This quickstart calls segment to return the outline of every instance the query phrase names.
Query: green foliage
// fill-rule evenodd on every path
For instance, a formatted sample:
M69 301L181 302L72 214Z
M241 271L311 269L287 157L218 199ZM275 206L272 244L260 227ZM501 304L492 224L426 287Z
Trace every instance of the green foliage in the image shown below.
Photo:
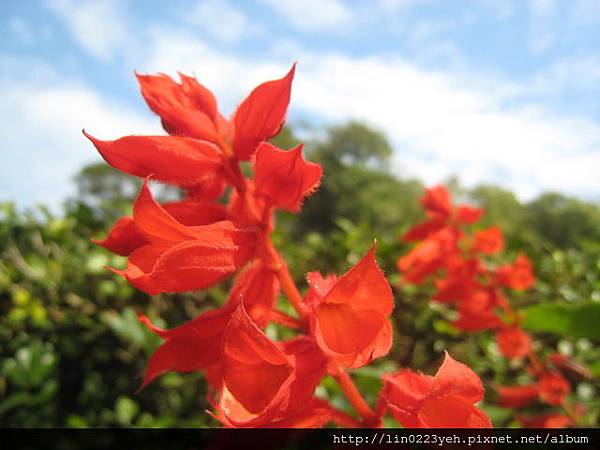
M524 327L534 332L548 332L571 338L585 338L600 341L600 303L588 303L579 305L560 303L549 304L539 304L522 309L525 315Z

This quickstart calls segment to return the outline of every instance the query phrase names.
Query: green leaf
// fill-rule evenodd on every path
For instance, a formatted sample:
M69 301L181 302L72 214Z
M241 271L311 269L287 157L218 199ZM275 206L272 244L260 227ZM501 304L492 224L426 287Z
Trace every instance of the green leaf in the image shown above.
M600 304L595 303L578 305L559 303L552 304L542 304L529 307L524 309L525 316L524 327L530 331L555 333L564 336L576 338L584 338L600 340Z

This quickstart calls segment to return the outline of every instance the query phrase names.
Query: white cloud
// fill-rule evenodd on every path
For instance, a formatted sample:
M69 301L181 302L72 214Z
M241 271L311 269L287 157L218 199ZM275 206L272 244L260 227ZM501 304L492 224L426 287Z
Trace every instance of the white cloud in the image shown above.
M481 182L495 182L516 190L521 197L528 198L544 190L557 190L579 195L600 197L600 186L597 181L597 169L600 165L600 129L592 120L584 117L562 117L540 103L528 99L531 87L470 73L428 72L398 57L355 58L333 54L297 53L299 64L293 92L291 113L302 111L331 123L352 119L364 120L384 130L397 148L397 169L423 177L429 183L441 181L450 174L457 174L469 185ZM214 51L203 43L191 41L186 35L157 30L151 52L147 56L146 68L174 73L179 67L195 72L224 102L229 111L258 82L279 77L287 70L289 61L279 59L257 63Z
M47 4L50 9L63 20L69 31L81 47L96 57L102 60L108 60L128 42L131 31L127 27L118 11L118 5L125 3L114 0L104 0L100 1L90 0L48 0Z
M44 83L31 79L27 81L3 78L0 82L4 94L0 109L0 200L12 200L18 192L19 206L28 206L39 201L57 209L60 201L73 192L72 178L84 164L102 160L94 148L80 132L85 127L89 132L100 138L112 139L128 134L156 134L161 132L158 123L150 114L144 115L123 104L106 99L90 88L75 82L57 81L46 76Z
M263 2L269 5L292 24L295 27L304 31L333 31L345 28L354 18L354 13L346 4L339 0L263 0Z
M205 31L221 42L229 43L236 42L246 37L259 31L259 27L251 23L243 12L226 0L202 0L189 12L185 13L184 20Z

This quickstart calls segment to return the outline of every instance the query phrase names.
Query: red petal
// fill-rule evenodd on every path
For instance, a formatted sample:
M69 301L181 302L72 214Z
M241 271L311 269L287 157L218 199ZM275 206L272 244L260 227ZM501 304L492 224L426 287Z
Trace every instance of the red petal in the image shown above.
M410 369L403 369L392 375L383 376L384 384L383 395L391 410L395 418L405 427L417 427L418 423L416 415L423 401L429 396L434 382L433 377L411 371Z
M181 81L181 89L192 102L197 109L207 114L213 121L217 121L218 112L216 99L212 92L197 81L195 77L190 77L179 72L179 74Z
M208 142L184 137L154 136L128 136L112 141L104 141L96 139L84 131L85 136L90 139L107 163L123 172L140 177L147 177L152 174L155 179L165 182L176 184L184 187L195 185L205 180L220 176L222 168L222 160L217 147Z
M535 284L535 278L530 260L525 255L519 255L511 266L501 266L496 272L496 279L499 284L517 290L527 290Z
M304 197L310 194L318 187L322 172L321 165L305 161L302 156L302 144L289 151L283 151L268 143L263 142L257 147L255 165L255 189L257 194L262 196L274 206L294 212L299 212Z
M507 407L520 408L526 406L534 401L538 396L539 392L536 385L528 385L526 386L498 386L496 389L499 395L499 405L503 407Z
M403 235L401 239L406 242L411 242L420 241L426 239L428 236L444 227L446 223L442 220L428 220L416 225L410 229Z
M453 395L460 396L472 403L480 402L483 399L484 389L481 381L475 372L467 366L455 360L445 351L445 358L441 366L435 376L432 391L437 395Z
M223 205L212 203L205 201L184 200L184 201L166 203L162 204L162 208L175 219L182 224L186 226L191 226L206 225L227 219L227 213Z
M295 63L284 78L266 82L256 87L250 94L239 106L233 117L233 122L235 128L233 146L235 153L240 160L249 160L259 143L272 137L279 133L285 120L290 99L291 87L295 71Z
M226 181L222 178L217 177L215 178L209 179L186 189L188 197L192 200L197 201L208 201L215 200L221 197L226 186Z
M289 385L292 380L293 367L290 360L278 345L268 339L256 325L250 320L241 303L233 315L225 333L223 346L224 368L224 383L227 389L234 399L250 414L258 415L262 413L271 405L282 401L285 396L289 394Z
M428 276L438 271L444 266L445 262L451 260L451 256L457 252L458 239L460 235L454 230L447 226L432 234L425 240L417 244L410 252L399 259L397 265L400 272L403 272L403 279L408 282L419 284Z
M315 389L323 377L326 373L328 360L314 340L306 336L303 336L283 342L284 352L292 359L295 370L294 373L294 380L290 386L290 403L288 410L296 409L301 410L305 405L308 400L313 394Z
M456 221L462 224L471 224L477 222L481 218L484 213L484 210L480 208L474 208L470 206L466 205L458 205L455 212Z
M252 266L240 274L230 292L229 298L229 302L233 303L242 300L249 315L252 319L259 327L263 327L267 325L269 321L271 312L279 291L279 282L276 273L264 265L261 261L257 260L252 265Z
M210 311L202 314L193 320L171 330L163 330L154 326L146 316L140 316L139 320L155 333L166 341L154 352L148 363L143 383L142 388L164 372L170 371L187 372L205 369L216 362L221 358L222 336L232 313L232 309L222 309L214 311Z
M570 384L565 378L558 374L546 373L540 377L538 384L540 399L545 402L551 405L560 405L571 391Z
M373 246L363 259L340 278L317 307L313 316L311 326L318 344L324 352L336 358L349 367L360 367L376 357L386 354L389 350L392 338L388 318L393 308L393 297L389 284L377 264L374 255L375 248ZM358 328L361 333L355 333Z
M491 428L492 426L488 417L480 410L463 397L454 395L430 398L423 402L422 406L418 413L418 418L420 427L425 428Z
M504 241L501 230L495 226L478 232L474 236L473 251L485 254L493 254L502 251L504 245Z
M121 217L111 229L107 237L103 240L97 240L93 239L92 242L101 246L112 252L125 257L138 248L149 243L142 233L136 227L132 218L128 217Z
M233 221L248 224L256 224L263 215L266 206L264 199L260 198L254 195L255 191L253 180L247 180L247 195L239 195L237 191L233 191L229 199L229 205L228 212Z
M452 212L452 200L451 195L447 189L443 186L440 185L427 189L425 194L421 200L421 204L425 209L428 216L432 218L444 219L450 217Z
M207 288L239 269L254 255L255 237L253 233L235 229L230 222L225 221L205 226L207 237L206 242L195 240L184 241L176 245L162 244L153 244L142 247L131 254L128 263L127 270L121 273L135 287L151 295L155 295L162 292L181 292Z
M142 94L151 110L160 116L165 130L170 134L180 136L186 136L214 142L217 136L216 123L216 102L210 92L198 83L195 79L183 76L181 86L165 74L155 76L135 74L140 84Z
M510 359L527 356L531 350L531 340L530 336L519 328L515 327L503 327L496 335L496 339L499 349L504 356Z
M134 221L138 229L150 240L173 241L180 241L194 239L195 235L191 227L187 227L180 223L161 206L154 199L148 185L148 179L146 179L133 206Z

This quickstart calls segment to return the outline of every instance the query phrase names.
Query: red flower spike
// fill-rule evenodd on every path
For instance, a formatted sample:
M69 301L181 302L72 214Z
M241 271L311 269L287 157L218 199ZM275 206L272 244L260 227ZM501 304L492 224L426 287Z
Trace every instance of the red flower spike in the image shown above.
M484 210L480 208L476 208L466 205L460 205L456 207L455 214L455 218L458 223L463 224L472 224L476 222L481 218L484 213Z
M206 312L194 319L178 327L168 330L164 330L154 326L146 316L141 315L137 318L152 331L166 341L152 354L149 360L143 382L140 389L145 387L156 378L167 371L187 372L207 369L218 363L222 355L222 337L233 311L231 308L223 308L218 310Z
M140 247L149 243L142 233L137 229L132 217L121 217L110 230L108 235L105 239L101 240L92 239L92 242L103 247L112 252L125 257Z
M496 342L501 353L507 358L512 359L527 356L531 350L531 339L529 335L518 327L503 327L496 335Z
M233 148L238 160L249 160L254 153L258 144L278 134L284 124L290 99L291 87L295 71L295 63L286 76L281 79L265 82L256 87L244 101L239 105L232 119L235 128L234 133Z
M434 377L413 372L408 369L404 369L392 375L385 376L383 395L394 417L405 427L428 428L452 428L491 427L491 423L485 414L473 405L483 399L484 390L481 381L473 371L463 364L456 361L446 352L445 360Z
M357 368L366 365L373 359L388 354L392 341L392 330L388 318L393 308L393 297L389 284L377 264L375 258L375 245L362 259L362 260L341 277L314 308L311 319L311 329L319 346L324 353L348 367ZM358 334L355 330L362 330Z
M260 327L266 326L270 321L271 313L280 288L279 282L276 273L264 265L260 260L256 260L249 268L240 274L231 290L229 297L229 303L236 303L243 299L244 306L252 320Z
M499 395L499 405L503 407L520 408L528 405L538 398L539 392L537 385L528 385L526 386L498 386L496 389Z
M156 76L136 74L142 94L150 109L160 117L164 128L171 135L191 137L212 142L216 141L218 133L216 123L218 113L216 111L216 101L208 89L199 84L194 78L181 75L182 83L178 84L168 76L163 74Z
M501 230L495 226L484 230L478 231L474 236L473 251L484 254L490 255L502 251L504 245L504 241Z
M219 151L216 146L208 142L184 137L154 136L128 136L112 141L101 141L83 131L86 137L90 139L107 163L123 172L140 177L147 177L152 174L156 180L185 187L190 187L207 180L221 177L223 164Z
M422 205L426 211L426 213L430 218L445 219L449 218L452 213L452 200L451 195L447 189L443 186L439 185L432 188L426 189L426 193L421 200Z
M512 265L499 267L496 273L496 282L511 289L520 290L526 290L532 287L535 283L535 278L530 260L525 255L518 255Z
M305 197L317 189L323 171L319 164L305 161L302 156L302 144L288 151L284 151L268 143L264 142L257 147L255 163L255 186L256 194L262 196L272 205L293 212L298 212Z
M551 373L545 373L540 378L538 384L540 399L550 405L560 405L571 391L570 385L566 379L560 375Z

